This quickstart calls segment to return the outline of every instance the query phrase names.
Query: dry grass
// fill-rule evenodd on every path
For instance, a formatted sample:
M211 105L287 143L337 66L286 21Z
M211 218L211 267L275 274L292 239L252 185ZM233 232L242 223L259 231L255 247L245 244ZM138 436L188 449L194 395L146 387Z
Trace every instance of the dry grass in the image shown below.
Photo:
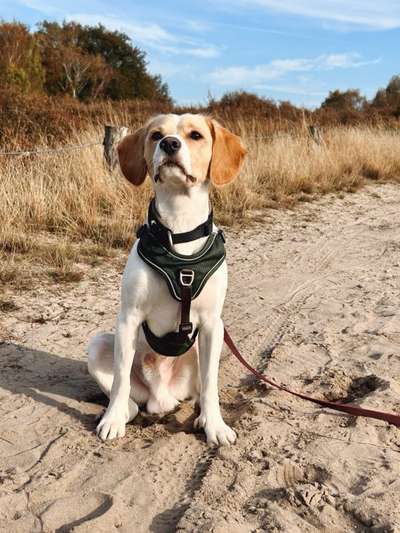
M104 168L101 145L79 151L27 157L11 157L0 159L0 220L0 284L21 283L21 279L28 280L33 275L60 281L78 281L85 271L84 264L95 264L100 256L108 256L116 249L129 249L134 239L134 230L143 219L151 192L149 185L134 190L117 172L111 174ZM218 221L224 224L243 223L252 220L254 211L269 207L290 206L299 200L309 199L318 194L334 191L354 191L368 180L398 180L400 176L400 135L396 132L382 129L352 128L331 128L324 133L324 144L317 146L300 127L293 134L279 133L268 140L256 137L256 125L250 127L237 125L249 151L246 165L239 179L233 185L212 192ZM86 143L101 138L101 130L94 129L68 142Z
M249 136L245 131L240 132L249 151L245 168L241 176L232 186L215 191L213 195L220 221L227 224L251 220L254 209L262 209L266 207L290 207L298 201L307 200L319 194L338 191L354 192L368 180L393 180L400 181L400 133L383 129L353 128L340 127L328 129L323 136L323 143L317 146L300 127L292 134L284 133L276 134L270 141L260 140L253 135Z

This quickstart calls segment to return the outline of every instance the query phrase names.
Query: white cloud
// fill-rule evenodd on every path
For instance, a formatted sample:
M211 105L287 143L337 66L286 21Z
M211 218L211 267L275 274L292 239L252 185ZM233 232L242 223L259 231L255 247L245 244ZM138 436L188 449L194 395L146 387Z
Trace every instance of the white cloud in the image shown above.
M45 0L16 0L16 3L20 5L39 12L47 14L58 14L63 12L63 10L56 6L53 1L53 5L49 5L49 2Z
M213 58L218 56L220 52L219 49L213 46L206 46L202 47L195 47L186 49L182 49L178 52L184 54L191 55L195 57L206 58Z
M197 32L206 32L211 30L212 29L212 25L209 21L199 20L189 19L185 19L182 24L186 31L187 30L191 30Z
M187 65L178 64L173 62L160 61L158 58L154 58L150 56L148 66L150 73L161 75L163 77L170 77L175 76L182 72L184 72L188 69Z
M308 89L307 87L300 87L293 85L289 85L279 86L263 84L256 84L253 88L257 90L276 92L293 95L314 96L322 97L320 96L326 96L328 91L316 91L312 89Z
M67 20L75 21L89 25L95 25L99 23L111 30L117 30L127 34L133 40L134 44L139 44L146 47L152 48L160 52L173 55L180 54L201 58L210 58L217 57L220 52L218 48L212 45L204 45L180 35L179 36L166 30L157 24L135 23L126 21L117 17L80 13L68 15Z
M181 42L176 46L170 46L170 45L161 43L157 44L151 44L150 46L155 49L161 52L172 55L182 55L191 56L199 58L212 58L216 57L220 54L220 50L218 48L211 46L203 46L205 47L197 46L198 47L188 46L185 42ZM140 41L134 37L134 42Z
M344 53L340 54L332 54L320 56L321 61L322 65L321 66L323 70L329 70L337 68L357 68L368 65L372 64L376 64L380 62L380 58L375 59L371 60L360 60L360 55L356 53Z
M273 80L280 79L290 72L302 72L331 70L339 68L357 68L362 66L379 62L381 60L377 59L366 61L361 61L359 55L355 53L343 53L341 54L325 54L312 58L276 59L266 64L258 65L252 67L242 66L237 66L218 69L209 74L209 79L221 85L239 85L245 83L254 87L259 84Z
M157 24L143 24L128 22L116 17L82 13L81 13L66 16L68 21L75 21L85 25L94 25L101 24L111 30L117 30L125 33L132 37L136 40L148 45L156 45L162 43L172 43L177 42L177 38Z
M384 30L388 29L392 29L400 27L400 2L397 0L383 0L379 1L373 0L240 0L240 4L251 5L255 5L286 13L352 25L360 28Z

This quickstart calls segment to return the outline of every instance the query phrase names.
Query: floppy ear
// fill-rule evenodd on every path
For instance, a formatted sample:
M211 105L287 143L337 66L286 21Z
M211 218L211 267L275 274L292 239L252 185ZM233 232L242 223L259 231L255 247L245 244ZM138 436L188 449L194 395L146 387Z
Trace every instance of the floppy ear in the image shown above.
M232 181L238 174L242 166L247 151L242 144L241 138L222 127L214 120L210 120L209 124L213 140L212 157L209 172L211 179L215 185L223 185Z
M144 155L144 144L146 132L146 128L141 128L132 134L125 136L117 146L120 167L125 177L132 183L137 186L142 184L145 179L147 172L147 167Z

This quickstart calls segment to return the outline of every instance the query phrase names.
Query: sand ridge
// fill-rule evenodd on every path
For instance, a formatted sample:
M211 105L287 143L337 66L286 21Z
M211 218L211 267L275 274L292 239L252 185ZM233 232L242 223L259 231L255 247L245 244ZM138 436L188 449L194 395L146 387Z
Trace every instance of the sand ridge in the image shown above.
M400 488L400 430L377 420L358 419L324 410L256 382L225 349L222 359L220 377L221 402L225 416L239 434L236 446L208 450L203 435L192 431L193 407L189 401L163 419L142 414L127 428L126 438L109 443L100 442L93 432L105 400L86 372L85 347L90 336L98 330L113 330L118 304L122 260L115 265L105 264L94 269L85 281L65 286L34 286L31 291L3 295L18 307L0 314L0 532L113 532L251 532L274 531L303 532L400 531L398 496ZM273 379L292 388L329 399L347 399L367 407L400 412L400 328L399 324L400 264L400 190L397 185L373 185L354 195L328 196L290 211L268 211L260 222L246 230L227 230L227 247L230 279L224 318L230 332L249 361Z

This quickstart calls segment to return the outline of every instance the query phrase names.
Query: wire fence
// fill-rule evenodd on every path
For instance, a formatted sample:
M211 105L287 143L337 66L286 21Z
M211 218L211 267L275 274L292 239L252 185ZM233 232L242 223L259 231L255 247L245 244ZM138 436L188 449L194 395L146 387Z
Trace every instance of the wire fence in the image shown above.
M128 130L124 127L122 128L106 126L106 130L108 130L103 141L99 140L95 142L86 143L77 145L66 145L56 148L48 148L28 150L20 150L0 151L0 156L23 156L40 155L73 151L77 151L96 146L104 146L105 152L105 157L110 166L115 166L112 155L113 148L117 143L126 133L126 131L121 134L121 130ZM312 125L308 127L308 134L316 144L320 145L324 143L320 130L316 127ZM274 135L251 135L250 138L254 140L271 140Z

